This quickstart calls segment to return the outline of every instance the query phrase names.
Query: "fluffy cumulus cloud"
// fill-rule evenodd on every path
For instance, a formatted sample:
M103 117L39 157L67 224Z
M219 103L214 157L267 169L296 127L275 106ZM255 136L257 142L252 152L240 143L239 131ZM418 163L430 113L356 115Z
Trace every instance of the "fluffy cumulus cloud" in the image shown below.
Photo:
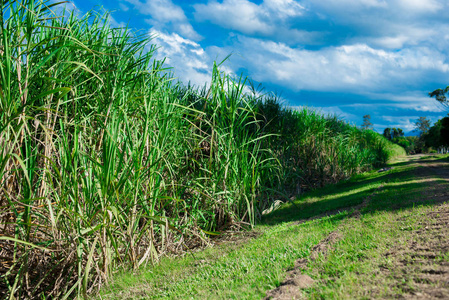
M147 22L157 30L168 30L177 32L186 37L195 40L199 40L203 38L197 33L189 22L183 10L180 6L176 5L170 0L145 0L142 2L139 0L124 0L132 5L142 14L148 16Z
M224 0L220 2L212 0L205 4L198 4L194 5L195 11L195 18L199 21L207 21L216 25L238 32L248 35L252 35L268 37L299 42L311 42L316 38L322 36L316 32L309 32L305 30L299 30L288 25L289 21L304 14L304 8L298 1L290 0L265 0L260 5L247 0Z
M200 4L196 5L196 17L200 20L207 20L230 29L235 29L247 34L251 34L257 32L265 33L272 30L271 26L261 20L258 16L258 5L246 0L226 0L222 3L214 1L205 4Z
M391 127L389 128L394 127L403 129L405 133L412 132L415 128L415 123L418 118L412 115L407 115L405 116L381 116L380 120L378 119L377 121L378 125L378 129L377 129L380 133L384 128Z
M396 115L384 115L377 119L377 128L375 128L378 132L382 132L384 128L390 127L394 127L403 129L406 134L414 131L416 135L416 122L419 118L418 116L414 115L394 116ZM439 119L442 117L440 116L429 116L424 114L419 116L426 116L426 118L430 120L432 125Z
M403 10L409 11L413 11L421 14L422 13L426 13L430 12L433 13L438 11L444 8L444 5L445 1L431 0L399 0L398 3Z
M320 17L336 27L328 26L337 42L341 44L356 41L368 41L385 40L386 47L401 47L405 45L413 45L420 42L435 43L440 44L441 33L447 32L449 21L449 16L443 12L449 10L449 2L445 0L391 0L387 1L373 0L354 1L350 0L323 0L319 1L303 0L303 5L311 12L316 12ZM380 43L374 46L382 46Z
M392 109L396 109L412 111L423 114L428 113L444 113L447 108L435 101L430 98L419 91L412 91L410 92L406 92L399 94L379 93L381 94L370 94L368 95L370 99L377 100L388 99L388 104Z
M449 73L449 63L446 56L432 49L419 47L411 49L404 49L400 51L389 51L381 49L376 49L364 44L325 47L317 50L308 50L300 48L293 48L281 43L240 36L238 46L242 53L242 59L235 63L240 64L250 65L251 74L256 80L266 82L273 82L279 85L295 90L338 91L364 92L369 91L378 91L390 88L396 89L417 83L430 73L443 75Z
M153 29L150 33L153 37L153 42L157 45L156 58L159 59L164 59L167 66L172 66L175 76L185 83L189 81L197 86L201 86L210 81L211 75L211 60L202 47L197 43L191 40L182 37L176 33L167 34Z
M304 7L297 2L293 0L265 0L261 6L268 14L275 14L278 18L292 17L299 16L303 14Z

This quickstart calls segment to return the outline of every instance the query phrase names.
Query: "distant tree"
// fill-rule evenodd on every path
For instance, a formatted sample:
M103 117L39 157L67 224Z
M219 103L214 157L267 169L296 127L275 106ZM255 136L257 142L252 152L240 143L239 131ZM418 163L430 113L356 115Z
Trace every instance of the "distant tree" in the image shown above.
M362 128L365 129L372 129L373 124L370 121L371 118L369 114L368 115L364 115L363 117L363 121Z
M399 137L399 132L397 128L392 128L392 131L393 139Z
M402 129L400 128L393 128L387 127L386 129L385 127L383 134L387 139L391 140L399 138L404 136L404 133Z
M437 89L432 92L429 93L430 98L431 97L435 97L437 101L446 106L449 106L449 103L446 95L449 95L449 86L448 86L444 89Z
M442 146L447 147L449 146L449 117L446 117L439 120L428 130L427 134L425 134L423 138L426 147L432 147L436 149L442 147Z
M433 126L429 128L428 132L424 135L423 139L426 147L430 147L437 148L441 146L441 128L442 130L441 120L438 120Z
M444 146L449 146L449 117L446 117L442 119L441 122L442 127L440 131L441 143Z
M426 134L428 131L430 127L430 120L425 117L420 117L415 123L415 130L419 132L420 133L420 137Z
M391 129L392 128L388 127L384 129L383 136L389 140L391 140Z

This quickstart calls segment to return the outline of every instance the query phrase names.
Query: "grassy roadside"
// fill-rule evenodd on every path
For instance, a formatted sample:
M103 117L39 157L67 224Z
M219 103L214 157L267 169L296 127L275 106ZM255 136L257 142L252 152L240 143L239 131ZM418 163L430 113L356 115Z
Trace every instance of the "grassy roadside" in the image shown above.
M134 274L127 273L119 274L110 286L102 290L100 297L104 299L165 298L208 298L259 299L264 297L267 291L276 287L284 280L286 270L293 268L295 260L309 257L312 248L332 232L338 232L341 237L326 254L311 260L304 272L315 280L315 285L302 291L303 296L310 298L346 298L381 297L402 294L414 289L413 284L393 272L397 258L385 254L394 249L404 247L416 237L416 233L428 219L427 215L435 208L432 197L423 195L435 184L447 184L433 175L428 176L419 172L423 168L414 161L403 161L391 164L392 170L380 173L372 172L360 175L347 182L334 185L306 194L292 204L287 204L267 217L255 230L259 237L239 242L229 242L180 259L164 258L158 266L140 270ZM361 204L369 197L370 201L360 208L360 217L350 217L354 207ZM449 255L437 254L438 260L449 261ZM436 160L442 157L427 158L428 161Z

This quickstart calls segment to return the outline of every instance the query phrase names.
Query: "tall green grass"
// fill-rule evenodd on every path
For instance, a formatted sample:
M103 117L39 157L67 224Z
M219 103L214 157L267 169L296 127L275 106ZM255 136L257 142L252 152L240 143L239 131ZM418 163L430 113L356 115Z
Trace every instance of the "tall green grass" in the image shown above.
M61 297L86 296L111 278L114 269L120 266L138 267L143 264L155 263L162 254L182 252L205 243L207 237L229 228L236 229L256 222L261 210L267 207L275 195L285 195L289 188L298 186L308 188L340 180L384 161L383 151L387 144L381 144L375 134L356 129L334 118L324 117L308 110L293 111L280 107L270 95L260 96L246 92L246 80L223 74L214 64L210 86L202 90L176 83L171 73L153 57L155 49L149 37L137 35L126 28L110 28L107 15L90 12L81 17L63 10L61 18L53 12L59 5L44 1L1 1L0 66L0 239L1 251L0 296L7 298Z

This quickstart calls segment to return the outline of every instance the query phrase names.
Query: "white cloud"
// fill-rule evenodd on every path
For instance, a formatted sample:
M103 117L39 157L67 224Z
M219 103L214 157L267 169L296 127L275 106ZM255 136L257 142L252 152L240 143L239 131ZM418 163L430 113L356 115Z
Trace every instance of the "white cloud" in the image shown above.
M186 23L181 23L176 26L179 32L184 36L190 38L194 40L201 40L203 37L196 32L190 23L188 23L184 22Z
M170 0L148 0L139 7L141 7L140 11L144 14L151 15L153 19L163 22L182 22L186 20L186 17L182 8L176 5Z
M401 35L392 37L391 36L376 38L372 39L372 43L376 45L380 46L383 48L398 49L403 47L403 45L410 39L406 36L404 35Z
M137 9L138 9L141 14L151 16L151 19L147 19L147 22L153 26L157 30L163 30L167 27L190 39L196 40L200 40L202 37L197 33L189 22L182 8L176 5L170 0L145 0L142 2L139 0L124 0L133 5Z
M122 28L126 27L126 23L117 21L111 14L109 17L109 21L110 25L114 28Z
M382 1L366 0L362 1L344 0L322 0L318 1L302 0L302 5L307 8L307 11L320 16L332 25L336 25L336 30L332 33L340 43L365 43L374 47L392 48L399 49L404 46L416 45L420 43L428 43L439 49L449 48L448 41L442 42L442 38L447 34L449 21L449 17L443 12L449 10L449 2L445 0L396 0Z
M332 9L333 10L335 10L335 8L339 8L343 10L346 9L352 9L350 10L357 9L384 8L388 7L388 2L384 0L361 0L357 1L351 0L321 0L319 4L321 6L326 6ZM306 2L308 1L303 1Z
M289 17L293 17L302 15L305 8L297 2L292 0L265 0L262 5L262 6L266 6L265 7L268 12L272 12L276 13L278 17L282 18Z
M414 116L381 116L380 118L385 122L381 124L380 124L375 128L379 131L384 131L382 130L388 127L392 128L393 127L400 128L404 130L404 132L408 132L414 130L415 128L415 122L418 117Z
M176 33L167 34L153 29L150 33L154 36L153 42L159 47L156 53L156 58L161 59L166 58L166 65L173 67L175 76L185 83L189 81L197 86L201 86L210 81L212 65L211 65L209 57L201 46L194 41L182 37Z
M265 34L272 31L273 27L260 19L260 13L259 6L247 0L225 0L221 3L215 1L211 1L207 4L199 4L195 5L196 12L195 15L198 20L207 20L224 27L242 32L246 34L252 34L257 32Z
M313 33L308 33L303 30L292 29L283 25L288 19L300 16L304 13L305 8L296 1L290 0L265 0L262 4L258 5L248 0L224 0L222 3L215 0L211 0L206 4L195 4L195 18L200 21L209 21L217 25L249 35L259 35L275 37L280 35L283 38L296 40L305 38L311 40Z
M393 108L405 109L412 110L419 112L430 113L441 113L446 112L447 108L438 103L434 98L430 98L427 94L420 91L410 91L399 94L383 93L373 94L369 93L367 94L371 99L378 100L388 100L388 107Z
M403 85L416 84L431 72L449 75L449 62L445 56L437 51L423 47L410 48L399 51L388 51L380 49L375 49L364 44L346 45L319 49L315 51L298 48L293 48L284 44L258 39L239 36L239 44L233 46L239 48L244 58L237 63L247 66L251 73L251 77L258 81L275 83L284 87L295 90L338 91L349 91L359 93L368 90L372 92L390 88L394 83Z
M386 49L399 49L423 44L423 45L440 50L447 49L449 46L449 42L444 39L445 34L449 29L449 24L440 24L437 26L423 26L423 24L417 23L415 24L389 24L387 31L382 34L375 37L368 37L360 36L354 39L360 41L362 40L373 47L378 47Z
M129 7L122 3L119 3L119 6L121 10L126 12L127 11L129 10Z
M399 5L401 6L403 10L417 12L421 14L424 13L431 12L435 12L443 8L443 3L439 1L433 0L398 0Z
M415 122L419 119L419 116L407 115L409 116L382 116L381 119L385 121L387 121L381 125L379 125L379 130L381 127L383 131L384 128L390 127L394 127L403 129L405 132L414 131L416 128ZM445 116L428 116L427 119L431 120L431 126L433 126L436 121Z
M441 107L440 107L435 104L429 104L431 103L426 104L422 103L423 104L418 104L415 106L414 106L410 104L392 104L393 107L408 109L411 109L420 112L426 112L424 113L431 112L442 112L445 110Z

